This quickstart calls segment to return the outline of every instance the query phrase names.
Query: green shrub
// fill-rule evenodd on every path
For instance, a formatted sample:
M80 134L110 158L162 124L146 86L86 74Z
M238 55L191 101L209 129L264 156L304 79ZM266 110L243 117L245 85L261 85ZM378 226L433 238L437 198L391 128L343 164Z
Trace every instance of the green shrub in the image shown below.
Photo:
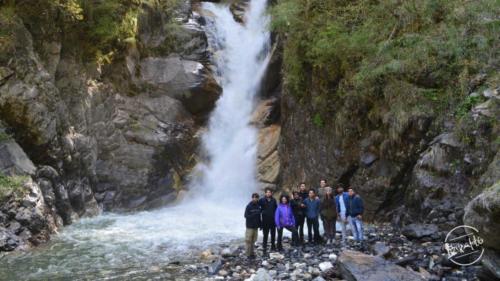
M349 95L359 95L365 105L380 109L394 103L409 103L422 108L430 107L432 112L444 114L469 110L473 101L467 98L472 89L469 82L480 73L494 73L500 57L500 18L500 2L496 0L469 1L465 0L442 1L438 0L411 0L405 1L383 0L281 0L271 9L272 19L272 28L284 38L283 64L286 89L304 102L313 103L319 94L326 100L342 100ZM408 85L391 94L390 101L385 91L397 84ZM377 117L372 110L367 110L372 113L373 120L382 119L383 109ZM321 112L328 112L327 101ZM415 109L403 107L409 112ZM336 117L333 111L328 116ZM394 112L395 117L400 113Z
M1 143L8 140L12 139L12 136L4 131L0 129L0 143Z
M313 118L313 123L318 127L323 127L324 125L324 123L320 113L316 113Z
M13 196L14 198L19 199L24 196L27 191L25 187L24 188L24 183L29 180L29 176L6 176L0 173L0 203Z

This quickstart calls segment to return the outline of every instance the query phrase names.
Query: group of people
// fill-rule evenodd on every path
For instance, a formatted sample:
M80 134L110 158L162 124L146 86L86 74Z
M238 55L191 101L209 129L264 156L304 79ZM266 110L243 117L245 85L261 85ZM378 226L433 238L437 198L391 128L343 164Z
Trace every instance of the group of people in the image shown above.
M316 190L312 188L308 190L305 183L301 183L298 190L292 192L292 199L286 194L279 195L279 204L274 197L272 189L266 187L263 199L256 193L252 194L252 200L247 206L245 211L246 225L246 232L245 239L247 256L254 257L254 246L258 236L259 228L263 233L263 250L266 255L268 244L268 239L270 234L271 251L282 250L283 229L292 233L292 246L298 246L304 243L304 225L307 224L308 236L308 243L313 244L323 243L330 244L334 241L336 232L336 222L339 221L341 225L341 242L345 243L347 228L345 224L349 223L355 241L363 241L363 229L362 216L364 208L362 198L355 193L352 187L348 187L346 192L340 184L336 189L336 194L333 193L333 189L327 185L327 180L323 179L320 182L320 187ZM320 218L323 224L324 238L319 234L319 224ZM276 235L277 229L277 243L275 243Z

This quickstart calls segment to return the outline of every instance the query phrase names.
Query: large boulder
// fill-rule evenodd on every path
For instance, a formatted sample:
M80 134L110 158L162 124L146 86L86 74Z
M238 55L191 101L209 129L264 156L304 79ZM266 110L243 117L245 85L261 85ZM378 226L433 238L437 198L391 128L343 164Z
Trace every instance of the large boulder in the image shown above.
M349 281L360 281L364 280L377 281L409 281L426 280L416 272L409 270L383 259L384 258L364 254L360 252L346 250L341 253L338 260L338 265L342 278L343 278Z
M484 246L486 249L482 262L486 269L497 278L500 278L500 257L500 241L498 238L498 233L500 233L500 180L492 186L486 189L472 200L465 208L464 223L477 229L480 236L484 241Z

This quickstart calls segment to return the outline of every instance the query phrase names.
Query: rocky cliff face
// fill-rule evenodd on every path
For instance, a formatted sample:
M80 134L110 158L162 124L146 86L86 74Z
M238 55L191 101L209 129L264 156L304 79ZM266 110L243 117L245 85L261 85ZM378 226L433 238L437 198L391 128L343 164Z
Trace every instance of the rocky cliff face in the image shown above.
M24 5L1 7L1 31L7 44L3 44L0 59L0 116L2 132L0 166L4 175L9 178L20 176L26 177L20 185L25 186L22 196L6 195L0 214L0 250L11 250L20 245L36 244L47 239L49 234L64 224L69 224L79 217L96 215L103 210L133 210L162 206L174 200L186 181L190 168L196 163L197 129L203 125L221 90L212 73L207 46L207 38L200 23L202 19L193 9L196 5L189 1L177 3L173 11L167 12L160 3L143 3L138 9L136 34L105 63L91 59L86 54L87 42L73 31L75 27L57 19L62 15L58 8L42 5L34 17ZM30 220L29 215L44 217Z
M500 104L497 57L486 61L478 72L464 82L465 97L456 88L448 93L455 96L437 103L425 97L424 88L450 88L439 85L438 77L451 69L437 68L441 72L430 70L423 81L414 81L414 75L407 81L403 78L406 68L401 69L394 75L377 68L385 50L379 50L373 58L366 54L355 53L364 43L356 41L352 50L354 58L362 58L362 64L342 65L345 50L331 49L334 44L347 48L346 38L367 26L347 21L345 30L331 22L331 29L323 30L328 24L313 24L315 15L325 12L314 5L315 1L309 6L300 5L300 1L281 1L276 10L278 33L285 41L282 54L285 63L281 71L283 86L276 98L279 102L277 125L281 127L275 168L279 170L276 182L277 189L289 192L304 180L309 187L317 188L320 178L327 178L331 185L352 186L365 200L365 220L378 222L389 221L399 228L414 223L426 223L411 226L420 230L432 228L433 240L442 242L450 229L465 223L476 227L484 235L488 251L483 263L493 275L499 278L498 248L491 236L498 227L498 195L495 190L499 180L499 137ZM317 40L317 48L328 46L319 53L302 49L308 40ZM373 81L357 68L366 62L368 70L380 75ZM357 13L345 8L339 8L341 18L357 17ZM291 24L288 17L295 12L303 21ZM319 26L323 33L315 35L311 30ZM449 78L448 83L458 80L458 74ZM332 12L336 9L325 4L325 8ZM366 88L356 88L359 81ZM301 87L294 87L288 84L296 83ZM332 56L323 55L328 50ZM460 103L452 99L464 99ZM381 44L388 44L385 38ZM479 52L471 51L478 57ZM339 7L338 3L331 6Z

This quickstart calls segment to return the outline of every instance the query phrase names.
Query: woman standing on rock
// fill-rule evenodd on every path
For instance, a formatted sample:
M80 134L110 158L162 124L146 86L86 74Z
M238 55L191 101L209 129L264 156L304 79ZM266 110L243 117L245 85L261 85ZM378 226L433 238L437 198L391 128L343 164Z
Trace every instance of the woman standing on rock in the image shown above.
M282 245L283 227L292 233L292 246L298 246L298 233L295 227L295 221L292 209L289 203L289 199L287 195L280 195L280 203L275 213L275 223L278 230L278 234L277 247L279 251L283 250Z
M295 191L293 193L293 198L290 203L292 208L293 213L295 220L295 225L298 232L299 240L299 241L302 245L304 242L304 233L305 213L305 209L306 207L303 202L303 198L301 196L299 192Z
M325 237L327 245L331 244L335 238L336 228L336 219L337 215L335 202L334 199L333 192L331 187L326 187L324 196L321 198L320 211L321 216L324 224L325 233Z

